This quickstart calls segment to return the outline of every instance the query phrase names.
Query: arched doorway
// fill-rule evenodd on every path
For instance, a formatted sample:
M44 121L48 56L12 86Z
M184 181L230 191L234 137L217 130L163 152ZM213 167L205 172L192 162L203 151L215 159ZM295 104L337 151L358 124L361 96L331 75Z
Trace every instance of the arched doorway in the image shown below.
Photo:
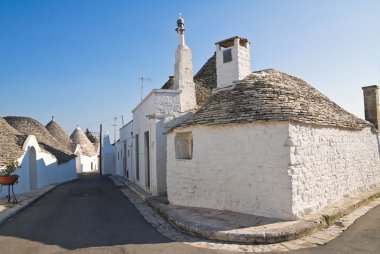
M38 187L37 180L38 180L37 175L37 164L36 155L36 151L34 147L31 147L29 151L29 175L30 189L35 189Z

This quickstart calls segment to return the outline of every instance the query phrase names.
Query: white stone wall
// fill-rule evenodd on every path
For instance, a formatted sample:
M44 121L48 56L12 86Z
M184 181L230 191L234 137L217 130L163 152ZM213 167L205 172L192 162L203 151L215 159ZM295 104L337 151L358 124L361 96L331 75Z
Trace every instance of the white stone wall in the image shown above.
M239 44L239 40L237 37L234 41L234 45L228 48L221 48L217 44L216 57L217 79L217 87L221 88L232 85L232 82L243 79L251 73L250 58L250 46L247 41L247 47L241 46ZM232 52L232 61L223 63L223 51L231 48Z
M170 204L228 210L239 212L287 219L292 218L291 182L288 174L289 154L289 149L286 145L288 137L288 123L281 123L260 123L239 125L217 126L204 126L200 125L183 128L177 128L174 132L167 135L167 175L168 197ZM180 132L187 132L192 131L193 141L193 150L192 159L175 159L175 133Z
M160 92L157 92L155 98L155 114L158 116L165 116L172 115L181 111L181 109L179 91L175 91L169 90L171 91L160 90Z
M239 45L238 50L237 48L238 59L237 57L238 65L238 76L237 80L239 80L243 79L248 75L251 73L251 69L250 52L250 45L247 41L246 47L242 46Z
M293 212L297 217L301 217L326 205L332 202L356 193L361 190L370 188L380 184L380 156L379 137L368 128L366 128L360 131L300 124L290 124L289 131L291 139L289 173L292 179L293 197Z

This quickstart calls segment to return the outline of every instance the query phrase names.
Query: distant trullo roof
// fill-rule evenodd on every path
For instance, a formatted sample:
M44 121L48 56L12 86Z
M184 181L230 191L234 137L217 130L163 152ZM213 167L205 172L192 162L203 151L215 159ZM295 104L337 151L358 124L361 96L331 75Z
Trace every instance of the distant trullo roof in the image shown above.
M197 124L205 124L210 125L225 124L246 123L262 121L291 121L355 129L361 129L372 125L370 123L351 114L340 107L314 88L301 79L272 69L253 72L244 79L236 82L229 87L215 91L198 111L194 113L193 118L180 124L181 127Z
M27 137L27 135L22 134L7 123L3 117L0 117L0 167L4 166L6 162L10 160L14 160L18 158L23 154L22 147Z
M50 133L42 124L35 120L29 117L24 117L8 116L4 118L8 124L23 134L28 135L34 135L36 138L42 150L44 150L54 155L57 159L58 163L66 162L70 160L75 157L70 149L61 143L53 137Z
M76 149L75 148L73 143L67 134L57 122L56 122L54 117L52 117L52 120L45 126L52 136L56 138L57 140L72 150Z
M94 144L92 144L85 134L82 129L78 126L73 132L70 137L70 138L74 144L79 144L84 155L91 156L97 156L97 152L96 152Z

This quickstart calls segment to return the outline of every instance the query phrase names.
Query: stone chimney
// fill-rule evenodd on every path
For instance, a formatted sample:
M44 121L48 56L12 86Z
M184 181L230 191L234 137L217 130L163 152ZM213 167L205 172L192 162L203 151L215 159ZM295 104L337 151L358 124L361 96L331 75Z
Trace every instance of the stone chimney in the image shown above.
M175 57L174 76L174 80L173 89L181 90L180 99L180 104L182 112L188 111L196 108L196 104L195 85L193 81L192 66L192 55L191 50L185 43L184 30L184 19L180 16L177 22L177 26L176 30L178 38L178 45L176 51Z
M364 99L365 119L370 122L375 126L375 128L379 130L380 122L380 118L379 97L379 87L375 85L371 86L362 87L363 91Z
M248 75L251 73L250 58L250 44L248 40L237 36L230 38L216 43L216 57L217 79L217 87L222 88L231 85L233 81L244 79Z

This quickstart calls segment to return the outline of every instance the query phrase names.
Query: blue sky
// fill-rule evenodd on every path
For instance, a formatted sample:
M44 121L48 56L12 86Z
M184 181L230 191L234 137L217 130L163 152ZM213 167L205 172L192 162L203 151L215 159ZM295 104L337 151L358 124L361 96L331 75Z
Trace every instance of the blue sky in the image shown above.
M0 0L0 116L19 115L32 117L44 124L54 115L63 128L70 134L78 124L83 127L97 132L100 121L112 135L113 117L123 115L125 123L132 118L131 110L140 102L140 76L150 77L155 83L146 83L144 94L154 88L159 88L173 72L175 47L178 41L175 32L177 16L181 12L185 20L186 41L193 51L194 75L206 60L214 53L214 42L236 35L247 38L251 43L251 60L252 70L274 68L302 78L351 113L363 118L362 86L380 84L380 1L279 1L221 1L203 0L181 1L148 1L84 0L14 1ZM117 121L119 128L122 122L120 116Z

